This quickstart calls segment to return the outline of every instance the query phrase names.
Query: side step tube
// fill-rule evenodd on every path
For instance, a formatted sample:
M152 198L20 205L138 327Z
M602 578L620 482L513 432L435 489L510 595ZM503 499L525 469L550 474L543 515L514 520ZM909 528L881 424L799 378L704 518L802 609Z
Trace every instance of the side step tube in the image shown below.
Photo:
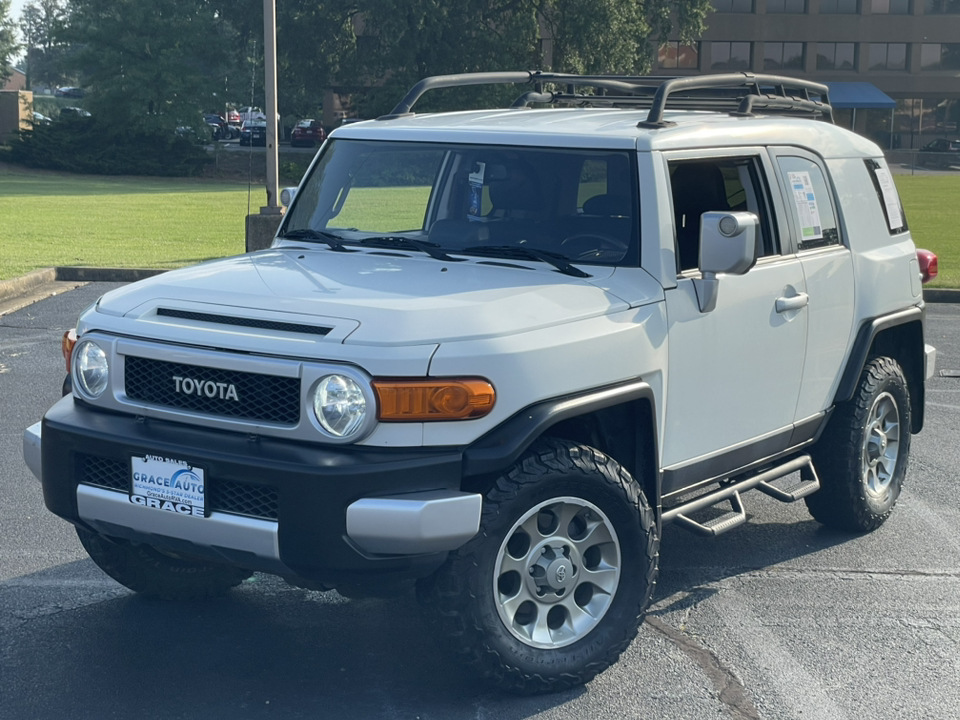
M720 488L715 491L694 499L689 502L665 511L661 517L664 524L675 521L686 529L707 536L716 536L746 522L746 515L739 493L755 488L782 502L794 502L818 490L820 485L809 455L802 455L748 478ZM732 511L703 523L690 519L689 514L718 504L727 501L731 502ZM769 484L775 480L800 470L801 483L787 490L782 490Z

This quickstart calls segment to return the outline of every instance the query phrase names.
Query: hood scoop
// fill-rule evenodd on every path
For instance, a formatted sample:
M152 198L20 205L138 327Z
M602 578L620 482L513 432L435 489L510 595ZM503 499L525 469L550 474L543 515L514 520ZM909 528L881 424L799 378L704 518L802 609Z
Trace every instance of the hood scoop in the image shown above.
M157 316L162 316L227 325L309 334L324 336L330 333L334 328L296 323L240 317L218 314L207 313L160 307L156 312Z

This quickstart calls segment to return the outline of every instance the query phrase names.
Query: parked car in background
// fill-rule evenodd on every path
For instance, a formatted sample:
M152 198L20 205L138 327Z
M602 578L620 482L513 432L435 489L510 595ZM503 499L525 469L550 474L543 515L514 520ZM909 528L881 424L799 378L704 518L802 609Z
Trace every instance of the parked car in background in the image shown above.
M241 123L251 121L266 120L266 115L259 107L242 107L236 111L240 119Z
M57 88L54 93L55 97L74 98L84 98L86 93L82 88L74 87L64 87L62 88Z
M226 122L231 133L231 137L235 138L239 137L241 124L242 126L243 119L238 111L234 109L226 110L225 116Z
M306 119L297 123L291 134L290 143L292 147L312 147L322 144L326 138L326 134L320 122L313 119Z
M251 121L245 121L241 127L240 132L240 145L249 146L266 146L266 124L265 120L253 120Z
M918 163L923 166L930 166L948 168L954 165L960 165L960 141L956 140L949 140L941 138L933 141L920 148L918 159Z
M232 135L232 131L222 116L210 113L205 113L203 117L205 121L211 128L214 140L229 139Z
M51 123L52 119L38 112L33 112L33 124L36 125L42 124L46 125Z
M81 108L69 106L60 109L59 117L62 119L67 119L87 117L91 117L91 113Z

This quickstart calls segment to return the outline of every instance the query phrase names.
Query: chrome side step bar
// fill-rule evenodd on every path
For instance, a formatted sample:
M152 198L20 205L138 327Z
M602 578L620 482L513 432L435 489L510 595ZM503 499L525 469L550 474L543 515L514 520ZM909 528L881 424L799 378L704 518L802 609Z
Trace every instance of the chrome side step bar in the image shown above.
M664 512L662 516L662 523L676 522L686 529L699 534L713 537L745 523L748 519L739 493L755 488L782 502L788 503L796 501L811 494L821 487L810 457L805 454L752 476L732 483ZM690 518L689 514L728 501L732 507L730 512L703 522ZM802 482L784 491L772 485L772 481L800 470Z

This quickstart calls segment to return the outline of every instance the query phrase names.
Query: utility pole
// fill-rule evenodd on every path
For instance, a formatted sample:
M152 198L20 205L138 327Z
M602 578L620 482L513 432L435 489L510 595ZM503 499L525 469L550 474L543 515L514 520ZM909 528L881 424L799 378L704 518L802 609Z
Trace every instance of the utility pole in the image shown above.
M282 209L279 203L278 164L278 122L276 30L276 0L263 0L264 16L264 52L266 121L266 184L267 206L260 209L261 214L270 215L282 215Z
M283 215L283 209L279 203L278 170L277 123L276 16L276 0L263 0L264 22L264 55L266 134L266 188L267 202L266 206L261 206L259 214L246 215L246 233L245 248L247 252L263 249L270 246Z

